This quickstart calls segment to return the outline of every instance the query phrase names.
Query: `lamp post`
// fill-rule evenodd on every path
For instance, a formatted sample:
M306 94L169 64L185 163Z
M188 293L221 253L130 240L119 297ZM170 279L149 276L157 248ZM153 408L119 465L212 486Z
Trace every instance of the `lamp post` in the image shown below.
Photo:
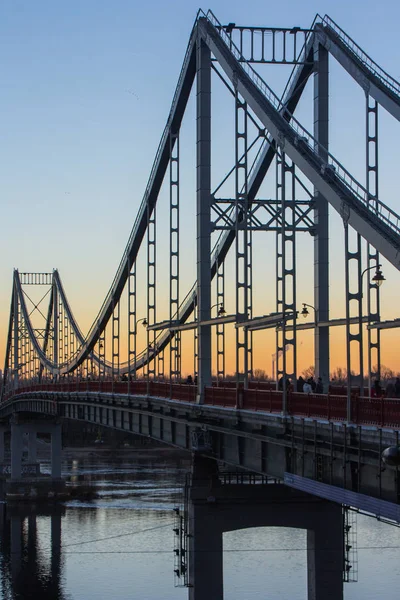
M307 308L308 307L314 310L314 322L316 326L317 324L317 312L314 306L311 305L306 303L302 303L303 305L302 312L301 310L301 315L306 319L309 314L309 312Z
M219 306L219 308L217 312L217 316L222 316L226 314L226 312L224 308L223 303L219 303L219 302L211 306L210 310L210 314L213 308Z
M360 342L360 395L364 396L364 377L363 354L363 337L362 333L363 323L363 278L366 273L374 269L375 269L375 273L371 280L376 285L380 287L385 279L381 270L382 264L376 264L378 265L373 265L363 270L360 276L359 286L360 300L359 320ZM369 364L368 373L368 393L371 397L371 369L372 365ZM348 382L350 378L350 376L348 372Z
M141 321L144 328L148 325L147 318L145 318L147 317L136 320L135 324L134 339L134 345L133 349L134 359L134 379L136 379L137 378L136 373L136 367L137 347L136 339L137 331L137 326Z
M316 328L318 323L317 314L317 309L312 305L306 303L302 303L303 307L301 313L300 313L305 319L310 314L308 308L311 308L314 312L314 347L316 343ZM329 388L329 376L327 382L323 381L323 389L326 393L327 392ZM314 373L316 376L315 369L315 363L314 366ZM316 362L315 359L315 355L314 358L314 362Z

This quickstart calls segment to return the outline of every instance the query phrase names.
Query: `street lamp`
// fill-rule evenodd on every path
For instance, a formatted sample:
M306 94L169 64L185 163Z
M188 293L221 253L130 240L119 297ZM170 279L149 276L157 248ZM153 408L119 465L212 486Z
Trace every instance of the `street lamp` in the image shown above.
M134 367L134 379L138 378L137 377L136 368L137 348L136 336L137 332L137 326L141 321L143 326L143 327L147 327L148 323L147 318L145 317L143 318L137 319L135 322L135 328L133 338L133 343ZM129 379L130 381L130 377L129 375Z
M303 306L302 310L300 314L306 319L309 314L308 307L314 310L314 320L316 324L316 318L317 312L314 306L313 306L309 304L303 303L302 302Z
M137 320L135 326L135 330L137 327L138 323L142 322L143 327L146 327L148 324L146 316L145 318L142 318Z
M222 301L221 303L217 303L211 306L210 311L211 312L214 307L219 306L219 308L217 312L217 316L222 316L226 314L226 312L224 308Z
M369 271L375 268L376 270L375 274L374 275L370 281L374 282L379 288L386 279L383 275L383 274L381 270L381 264L377 264L379 265L373 265L364 269L362 273L361 272L360 283L360 287L361 297L363 297L363 288L362 283L364 274Z
M385 280L386 280L382 273L382 272L378 267L374 276L372 279L379 288Z

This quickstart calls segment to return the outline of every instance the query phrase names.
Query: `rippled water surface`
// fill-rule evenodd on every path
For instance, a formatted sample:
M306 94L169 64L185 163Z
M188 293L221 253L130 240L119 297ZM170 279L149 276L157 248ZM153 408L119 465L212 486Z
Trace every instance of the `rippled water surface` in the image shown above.
M180 502L181 486L188 465L162 452L146 451L139 453L123 452L113 458L106 451L64 462L64 475L71 477L73 483L92 485L99 496L92 500L71 500L59 509L26 514L9 511L5 519L3 504L0 552L0 598L6 600L37 598L41 600L98 600L107 599L126 600L178 600L187 598L187 589L174 587L174 518L173 507ZM258 528L224 534L224 600L306 600L306 537L304 531L279 528ZM345 584L345 600L398 600L400 586L400 529L358 515L358 583Z

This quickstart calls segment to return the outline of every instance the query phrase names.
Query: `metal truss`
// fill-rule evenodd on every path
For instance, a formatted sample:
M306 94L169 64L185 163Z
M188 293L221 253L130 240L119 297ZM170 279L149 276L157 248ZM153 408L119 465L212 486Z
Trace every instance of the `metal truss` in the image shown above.
M245 26L237 26L233 22L225 26L216 25L216 28L223 31L228 34L231 41L230 47L238 48L240 55L239 62L270 64L288 64L299 65L312 63L299 51L304 47L308 36L311 30L298 27L286 28L253 27Z
M147 323L150 325L156 323L156 209L151 210L148 205L147 216ZM148 329L147 332L147 370L146 375L148 380L155 377L156 373L155 368L156 364L154 359L155 339L155 332Z
M362 312L362 292L361 285L362 281L361 277L362 273L362 242L360 234L349 231L348 222L344 216L345 244L345 282L346 304L346 356L348 397L350 397L351 389L353 382L352 367L357 363L356 372L356 378L358 379L360 388L363 395L363 374L362 370L363 360L363 335ZM350 238L352 234L355 239L353 243L355 247L350 246L352 242ZM353 316L357 321L351 325L350 320Z
M169 171L170 179L170 274L169 294L170 304L169 316L172 321L179 310L180 303L179 300L179 202L180 198L179 189L179 134L170 134L170 167ZM181 374L181 335L178 330L171 340L170 347L170 381L179 381Z
M314 302L319 325L315 327L315 365L329 376L328 203L341 215L345 224L347 357L348 373L355 364L359 365L360 386L363 390L363 260L366 250L366 271L378 266L381 254L400 270L400 228L398 215L378 198L378 103L400 120L400 85L387 75L328 17L317 17L311 29L252 27L221 24L211 12L199 14L192 31L166 125L132 232L112 285L87 336L78 328L57 273L14 273L4 376L13 385L38 379L55 382L67 376L70 381L93 377L115 381L126 375L129 382L142 372L148 380L165 377L164 350L169 351L169 377L171 384L181 380L181 330L194 328L193 371L198 380L198 402L204 401L204 388L212 384L212 327L216 327L216 371L218 382L225 378L225 328L228 323L236 324L236 380L246 386L253 372L252 331L265 325L253 312L252 232L276 232L276 311L282 318L276 338L277 373L286 389L287 378L296 380L296 234L304 231L314 236ZM366 186L362 186L328 151L328 58L331 53L363 88L366 95ZM180 284L180 127L195 78L197 82L197 281L181 303ZM235 154L233 167L211 193L211 73L220 79L234 100L235 122ZM163 179L169 169L169 320L157 323L157 281L156 206ZM379 289L370 280L367 285L368 349L369 389L375 363L380 371L380 328L372 326L380 319ZM282 98L278 98L252 65L263 64L295 65ZM314 113L314 136L292 116L311 72L315 72ZM213 319L213 300L215 291L217 311L226 304L225 260L232 245L235 253L235 314ZM33 303L33 310L42 312L44 327L34 327L24 285L48 285L49 305L46 313ZM146 315L137 315L139 287L136 261L140 248L146 245L147 295ZM276 198L260 199L259 188L276 158ZM127 360L121 360L122 338L121 297L126 288L128 297ZM145 347L137 351L138 324L146 319L148 326ZM223 186L230 176L234 181L234 199L223 193ZM221 233L212 251L211 235ZM311 194L305 180L315 189ZM186 323L193 313L194 323Z
M252 317L252 286L251 233L247 228L248 220L248 165L247 161L248 151L248 112L247 105L236 90L235 99L235 189L236 193L235 208L236 272L236 314L244 315L246 320ZM236 328L236 371L237 383L243 381L245 389L247 387L248 381L252 374L252 333L245 329Z
M288 166L285 155L281 148L278 148L276 155L276 191L277 197L280 201L281 217L281 228L276 235L276 312L285 315L291 315L290 319L283 319L281 327L276 329L276 365L277 383L282 377L283 403L283 411L286 412L286 393L289 380L296 383L296 367L297 363L296 348L296 249L295 204L296 190L295 165ZM290 228L285 228L288 222Z
M369 201L374 211L378 209L377 198L378 200L378 185L379 181L378 174L379 161L378 148L378 102L366 94L366 186L368 193ZM371 394L372 377L380 378L381 363L380 340L380 330L367 328L368 350L368 393ZM380 291L379 286L368 277L367 290L367 313L369 318L369 322L380 321ZM367 243L367 267L368 271L377 270L379 265L379 252L372 246Z
M136 261L133 265L128 267L129 274L128 277L128 376L129 387L131 380L137 378L137 371L136 367L137 355L137 322L136 299Z
M281 231L283 215L282 217L281 203L279 199L256 200L252 201L251 207L249 207L247 215L247 231ZM313 218L314 200L295 200L293 208L293 221L286 221L284 225L285 229L293 229L300 231L309 232L312 236L314 232L314 222ZM232 209L235 205L235 201L230 199L219 199L212 202L212 208L217 216L213 224L214 230L236 230L236 225Z
M225 325L222 323L218 323L216 327L217 345L217 355L216 359L217 363L217 381L218 385L224 381L225 377ZM216 288L217 288L217 304L218 311L224 310L225 302L225 264L223 260L221 264L217 264L217 272L216 276L217 280Z

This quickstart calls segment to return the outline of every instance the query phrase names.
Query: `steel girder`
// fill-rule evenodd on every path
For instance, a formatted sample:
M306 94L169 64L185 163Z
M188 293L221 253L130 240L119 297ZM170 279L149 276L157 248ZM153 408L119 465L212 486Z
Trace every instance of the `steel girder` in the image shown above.
M326 14L322 23L316 24L315 30L317 39L361 87L396 119L400 121L400 84L384 71Z

